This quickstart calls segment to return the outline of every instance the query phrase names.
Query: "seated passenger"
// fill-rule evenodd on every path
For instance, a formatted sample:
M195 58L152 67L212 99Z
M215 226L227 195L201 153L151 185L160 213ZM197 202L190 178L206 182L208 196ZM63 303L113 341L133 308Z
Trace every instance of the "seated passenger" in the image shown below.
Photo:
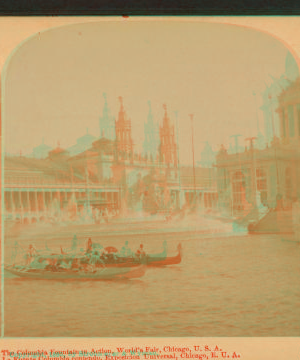
M132 255L132 252L128 245L128 241L126 241L124 246L122 248L120 252L119 251L119 256L122 257L128 257Z
M80 270L80 266L79 261L77 258L74 258L71 265L71 269L74 270Z
M143 248L143 244L142 243L136 253L137 256L140 257L140 258L145 256L146 254Z
M58 264L58 268L62 270L66 270L70 269L71 265L71 262L65 259L62 259Z
M30 267L36 269L45 269L45 268L47 264L45 260L46 259L36 257L30 264Z
M45 269L48 270L53 271L57 271L57 259L55 258L49 258L48 260L47 258L48 264L49 265L46 265Z

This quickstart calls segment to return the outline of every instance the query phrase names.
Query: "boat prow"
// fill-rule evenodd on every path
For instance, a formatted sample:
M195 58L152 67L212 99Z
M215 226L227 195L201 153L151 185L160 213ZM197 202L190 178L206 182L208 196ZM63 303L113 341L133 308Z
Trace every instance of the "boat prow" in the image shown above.
M176 265L181 263L182 257L182 247L180 243L178 246L178 253L176 256L172 257L167 257L163 259L162 258L149 256L147 257L146 262L147 266L159 266Z

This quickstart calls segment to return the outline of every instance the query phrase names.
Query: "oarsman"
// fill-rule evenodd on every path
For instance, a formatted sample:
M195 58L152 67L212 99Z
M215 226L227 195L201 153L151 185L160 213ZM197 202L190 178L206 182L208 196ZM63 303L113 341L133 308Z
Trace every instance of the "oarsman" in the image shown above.
M30 243L28 250L28 251L25 257L26 259L26 264L27 266L30 265L30 264L37 255L37 251L33 245L31 244Z

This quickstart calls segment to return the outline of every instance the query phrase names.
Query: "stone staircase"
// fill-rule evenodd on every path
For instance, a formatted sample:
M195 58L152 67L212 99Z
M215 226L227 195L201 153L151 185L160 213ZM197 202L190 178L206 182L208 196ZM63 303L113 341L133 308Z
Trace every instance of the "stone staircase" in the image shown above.
M248 227L249 234L269 234L273 233L280 234L294 234L292 215L292 210L278 210L272 209L263 217L258 221L254 223L250 223Z

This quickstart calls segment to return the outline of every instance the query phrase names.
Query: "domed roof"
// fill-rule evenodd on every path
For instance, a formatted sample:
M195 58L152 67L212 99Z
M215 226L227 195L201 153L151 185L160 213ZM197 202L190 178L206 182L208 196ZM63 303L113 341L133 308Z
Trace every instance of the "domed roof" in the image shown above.
M52 149L52 148L44 143L44 137L42 140L42 143L39 145L33 148L33 151L45 151L49 150L48 151Z
M87 133L79 138L77 140L77 144L84 145L88 145L92 144L92 142L96 140L96 137L90 134L89 135L88 129L87 127Z
M289 51L286 57L285 67L286 73L287 78L292 81L299 77L299 68L297 62L294 57Z
M97 138L94 136L89 134L85 134L85 135L77 139L77 143L80 144L90 144Z

